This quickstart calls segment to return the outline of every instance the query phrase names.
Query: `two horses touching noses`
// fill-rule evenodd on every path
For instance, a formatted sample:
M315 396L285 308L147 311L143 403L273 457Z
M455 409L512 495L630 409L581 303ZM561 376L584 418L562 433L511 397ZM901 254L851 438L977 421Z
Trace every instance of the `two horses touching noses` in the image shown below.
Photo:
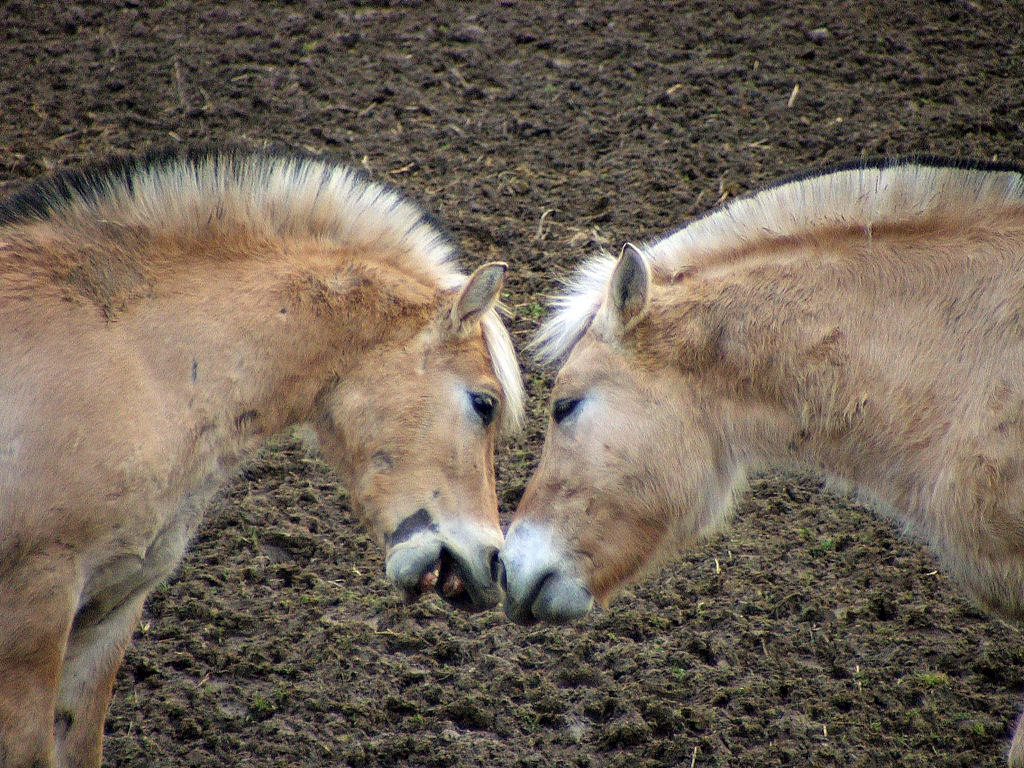
M504 588L507 615L522 623L575 620L676 549L707 536L726 519L749 470L770 465L807 466L857 486L937 552L945 565L980 602L1012 619L1024 614L1024 393L1024 175L1004 167L964 168L924 162L866 164L798 179L741 199L653 245L588 263L534 342L541 358L559 364L544 452L503 542L492 466L496 433L522 425L523 391L513 347L495 309L506 266L494 263L460 275L450 243L413 204L345 169L303 156L202 148L123 160L38 182L0 206L0 766L97 766L113 680L148 593L180 563L206 504L246 450L289 425L309 423L360 517L386 549L386 575L412 600L431 588L458 607L476 610L496 605ZM1010 751L1011 766L1024 768L1024 736L1019 726Z
M451 244L412 203L348 170L302 156L201 149L123 160L38 182L0 206L0 767L98 766L111 687L147 594L178 565L208 501L243 453L261 440L293 424L310 423L326 458L338 472L360 517L386 548L386 573L411 599L432 587L457 606L478 610L496 605L501 595L490 574L502 539L492 464L497 429L515 429L523 420L523 391L513 347L495 309L506 266L486 264L467 278L455 269Z
M749 471L770 466L810 468L859 489L908 532L924 540L963 588L982 605L1013 621L1024 617L1024 173L1005 166L962 167L926 160L859 164L787 182L738 200L646 248L628 248L618 260L606 256L586 264L534 341L540 358L560 365L551 396L551 414L539 466L529 482L508 532L498 565L509 617L522 623L575 620L676 549L709 536L727 518ZM1024 725L1020 720L1009 751L1010 766L1024 768Z

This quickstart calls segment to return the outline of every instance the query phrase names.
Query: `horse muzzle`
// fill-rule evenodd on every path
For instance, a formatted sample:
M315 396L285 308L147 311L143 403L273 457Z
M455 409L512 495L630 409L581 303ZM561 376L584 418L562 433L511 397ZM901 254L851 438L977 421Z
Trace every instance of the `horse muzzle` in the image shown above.
M501 542L500 533L469 525L445 526L429 522L412 526L407 521L418 517L429 521L429 516L421 510L401 524L388 539L386 562L386 577L402 590L407 602L414 602L427 592L434 591L456 608L473 612L494 607L500 601L501 592L492 575Z
M594 605L594 598L570 558L566 556L554 545L552 533L545 527L529 523L511 527L503 548L495 563L494 579L501 583L506 595L505 610L508 617L517 623L528 625L539 621L562 624L578 619L590 611Z

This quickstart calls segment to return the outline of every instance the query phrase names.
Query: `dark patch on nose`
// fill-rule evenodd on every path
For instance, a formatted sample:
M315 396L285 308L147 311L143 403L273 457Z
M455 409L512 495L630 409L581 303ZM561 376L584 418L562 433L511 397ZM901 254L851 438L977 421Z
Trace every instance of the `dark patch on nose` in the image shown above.
M423 530L427 530L431 532L437 532L438 528L437 524L433 522L429 512L424 508L420 508L417 512L401 521L389 538L388 543L390 546L394 546L409 539L418 532Z

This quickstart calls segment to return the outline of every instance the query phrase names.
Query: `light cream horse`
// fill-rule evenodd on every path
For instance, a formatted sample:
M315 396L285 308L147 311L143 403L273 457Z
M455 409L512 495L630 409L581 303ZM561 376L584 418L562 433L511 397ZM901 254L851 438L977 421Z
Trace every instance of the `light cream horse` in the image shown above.
M501 553L509 615L520 622L572 620L669 553L709 535L726 519L749 470L769 466L809 467L860 488L909 532L924 539L965 589L982 604L1011 620L1024 618L1024 174L999 166L963 168L925 161L857 165L795 180L736 201L654 245L587 264L537 338L540 355L562 364L552 392L552 414L539 467L527 487ZM1017 727L1010 764L1024 767L1024 728Z
M523 418L522 388L512 345L494 309L506 267L485 264L468 279L455 270L450 242L410 202L350 171L308 158L205 149L116 162L39 183L0 205L0 766L99 766L103 726L113 681L148 592L175 568L200 521L205 504L248 448L291 424L310 423L363 520L387 548L386 574L412 598L432 585L462 608L488 608L501 597L490 571L501 540L493 472L493 443L498 427L515 428Z

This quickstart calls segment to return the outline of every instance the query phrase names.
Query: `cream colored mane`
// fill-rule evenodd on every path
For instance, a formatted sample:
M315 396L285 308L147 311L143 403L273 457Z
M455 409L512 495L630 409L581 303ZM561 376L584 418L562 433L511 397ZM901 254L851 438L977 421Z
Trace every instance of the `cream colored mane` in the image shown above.
M118 160L38 182L0 204L0 229L48 225L62 231L74 231L83 225L101 221L108 231L146 232L150 237L199 238L212 224L237 228L253 240L275 243L291 237L312 238L353 251L376 253L393 260L396 265L445 290L461 287L469 278L456 266L457 251L448 237L415 205L387 186L370 181L358 171L299 154L250 151L242 148L218 149L196 148ZM501 427L514 432L524 423L524 393L514 348L497 311L490 311L483 320L484 335L496 374L506 398Z
M911 224L947 214L966 221L1010 204L1021 204L1024 199L1024 172L1004 166L960 166L942 161L925 159L854 164L818 174L797 177L736 200L696 220L666 238L638 249L656 277L669 278L688 267L709 263L723 255L764 243L810 234L822 228L867 229L884 224ZM606 252L584 263L567 283L567 290L552 301L553 312L530 345L540 361L551 363L563 360L586 331L603 300L616 258Z

